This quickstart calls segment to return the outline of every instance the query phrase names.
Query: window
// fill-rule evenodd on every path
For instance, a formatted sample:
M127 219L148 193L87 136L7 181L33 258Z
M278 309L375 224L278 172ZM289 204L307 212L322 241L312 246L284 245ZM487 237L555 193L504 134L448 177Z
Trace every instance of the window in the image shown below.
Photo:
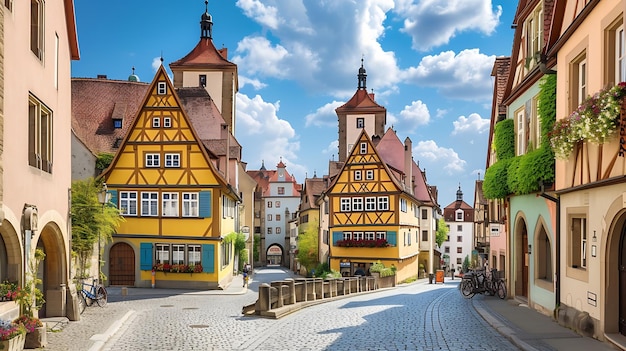
M235 213L235 208L236 204L234 200L231 198L226 196L222 196L222 214L223 218L233 218Z
M273 202L272 201L268 201L267 203L267 207L270 208L272 208L273 204Z
M280 214L276 214L275 216L275 220L278 221L282 220L281 219L281 215Z
M360 154L367 154L367 143L363 142L364 143L360 143Z
M267 221L272 221L272 217L273 215L272 214L268 214L267 217Z
M272 229L273 228L269 227L267 229L267 234L272 234Z
M570 107L571 110L576 110L577 108L583 101L587 96L587 70L586 53L582 53L571 65L572 70L571 77L571 91L572 97L570 100L572 104Z
M343 240L351 240L352 238L352 233L350 232L344 232L343 235Z
M171 264L170 261L170 245L168 244L156 244L156 262L162 264Z
M352 198L352 211L363 211L363 198L361 197L356 197Z
M354 180L357 181L361 181L362 179L362 171L360 170L355 170L354 173Z
M382 231L378 231L380 232L376 232L376 239L386 239L386 232Z
M52 112L40 101L35 96L29 95L29 138L28 142L29 152L29 165L52 174L53 154L53 123Z
M199 204L198 199L198 193L182 193L182 217L198 217L199 213L198 212L198 208Z
M539 54L543 46L542 39L543 41L543 16L542 5L540 4L529 16L525 23L526 29L526 60L528 68L531 69L535 67L539 60Z
M366 197L365 200L365 210L368 211L376 211L376 197Z
M163 193L162 196L163 201L162 202L162 215L169 217L178 217L179 213L179 208L178 204L179 194L177 193Z
M526 139L525 126L525 113L524 109L521 109L516 112L516 131L517 145L516 154L517 156L525 154L525 143Z
M340 210L342 212L349 212L351 209L351 198L341 198L340 201L341 205Z
M365 127L364 118L357 118L356 121L356 127L357 129L361 129Z
M423 230L422 233L422 241L429 241L428 235L428 231L427 230Z
M152 119L152 127L155 128L160 128L160 118L156 117Z
M462 247L457 247L457 252L458 254L462 254Z
M137 192L121 191L120 194L120 210L122 215L133 216L137 216Z
M180 166L180 154L176 153L166 153L165 156L165 167L172 168L179 168Z
M374 170L366 170L366 180L374 180Z
M281 234L281 227L276 227L275 229L275 233L277 234Z
M230 242L222 242L220 245L220 249L222 256L222 262L221 260L222 267L224 267L230 264L230 262L232 254L233 244Z
M457 236L457 242L462 242L463 240L462 241L463 237L461 236Z
M285 187L278 187L277 190L279 195L284 195L285 193Z
M624 31L624 27L623 25L615 30L615 84L626 81L626 73L625 52L624 43L625 45Z
M8 11L12 11L13 0L6 0L4 1L5 7L6 7Z
M43 0L31 0L31 10L30 25L31 29L30 38L30 47L32 52L41 60L43 59L44 37L44 28L43 24L44 16Z
M202 87L206 87L207 80L207 76L205 75L199 75L199 86Z
M353 239L356 240L363 240L364 238L364 233L362 232L353 232Z
M149 153L145 155L145 161L146 167L150 167L152 168L156 167L160 167L160 154L154 153Z
M582 217L573 217L570 221L571 249L571 266L574 268L586 268L587 258L586 260L587 252L587 233L586 218Z
M199 245L188 245L187 248L187 255L188 265L193 266L200 265L201 263L201 246Z
M445 246L444 249L444 253L450 253L450 248L447 246Z
M462 225L457 225L457 230L458 232L462 232L463 230L463 229Z
M377 198L378 202L378 210L381 211L385 211L389 210L389 197L387 196L381 196Z
M374 240L375 238L375 232L365 232L365 239L368 240Z
M450 236L448 235L446 235L445 241L449 242L450 240Z
M175 264L180 265L185 264L185 245L183 244L173 244L171 245L172 255L172 264Z
M121 129L122 127L122 120L120 119L114 119L113 121L114 125L114 128L117 129Z
M158 216L158 192L141 192L141 216Z
M407 200L403 198L401 198L400 201L400 209L401 211L406 213L407 211Z
M428 210L426 209L422 209L421 219L425 220L428 219Z
M462 221L464 218L463 214L464 215L463 211L460 211L456 212L456 220L458 221Z
M160 95L165 95L167 92L167 87L166 82L160 81L161 82L157 82L157 94Z
M462 265L462 258L457 258L457 265Z
M278 208L282 207L281 206L281 202L280 201L276 201L275 203L275 207Z

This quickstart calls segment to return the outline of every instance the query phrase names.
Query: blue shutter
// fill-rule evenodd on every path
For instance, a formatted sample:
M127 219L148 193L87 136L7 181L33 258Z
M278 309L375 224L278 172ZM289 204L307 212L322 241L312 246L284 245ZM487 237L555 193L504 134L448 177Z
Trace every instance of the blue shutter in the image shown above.
M333 246L334 245L336 245L337 241L342 240L343 240L343 232L333 232L332 239Z
M201 191L199 194L199 217L204 218L210 218L211 216L212 199L212 195L211 191Z
M203 244L202 247L202 262L203 272L208 273L214 273L215 268L215 261L214 263L215 257L215 246L210 244Z
M115 208L119 208L118 197L118 191L116 190L109 190L110 195L110 204L114 206Z
M393 231L388 231L386 235L387 235L387 242L392 246L396 246L397 244L397 232Z
M153 259L152 261L153 256L152 243L140 243L140 269L143 270L152 270L153 266Z

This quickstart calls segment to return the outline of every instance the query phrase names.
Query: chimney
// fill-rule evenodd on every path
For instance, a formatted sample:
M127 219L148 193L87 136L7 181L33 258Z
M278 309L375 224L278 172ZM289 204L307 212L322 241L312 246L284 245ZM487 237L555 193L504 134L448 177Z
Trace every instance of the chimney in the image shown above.
M408 136L405 140L404 145L405 150L404 151L404 182L405 188L408 193L413 195L413 186L412 181L413 177L412 170L413 159L412 154L412 142Z
M98 74L97 77L97 79L107 79L107 75L102 74Z
M224 140L226 149L225 152L225 169L224 167L225 178L228 183L232 185L230 181L230 171L229 173L230 164L229 159L230 161L230 133L228 124L222 122L221 127L221 131L220 140Z

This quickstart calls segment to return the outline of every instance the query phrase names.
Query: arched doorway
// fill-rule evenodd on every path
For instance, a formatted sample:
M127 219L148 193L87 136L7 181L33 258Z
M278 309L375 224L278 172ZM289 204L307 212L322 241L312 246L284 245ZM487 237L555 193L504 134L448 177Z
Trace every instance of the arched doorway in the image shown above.
M66 284L70 281L66 274L66 270L67 262L65 254L65 245L62 234L56 223L50 222L44 226L37 242L37 248L42 249L45 254L45 258L40 264L37 270L37 274L42 283L38 288L41 290L44 295L45 303L39 311L39 317L53 317L64 316L64 311L66 311L67 299L67 288Z
M126 243L116 243L111 248L109 252L109 285L134 286L135 282L135 254L133 248Z
M528 236L527 226L524 219L520 217L516 224L514 233L515 237L515 296L527 298L528 297L529 265Z
M275 244L268 247L266 254L267 258L267 265L282 265L283 261L283 248L279 245Z

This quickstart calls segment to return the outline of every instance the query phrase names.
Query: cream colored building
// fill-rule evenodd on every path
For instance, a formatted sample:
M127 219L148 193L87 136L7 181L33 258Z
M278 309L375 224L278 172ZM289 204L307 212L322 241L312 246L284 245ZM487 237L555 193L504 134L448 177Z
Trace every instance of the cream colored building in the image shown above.
M47 302L39 313L39 317L64 316L79 318L72 310L70 266L69 190L71 185L70 149L71 133L71 105L70 62L79 59L79 54L74 14L73 0L38 0L26 1L6 0L0 6L0 19L2 23L0 65L0 96L2 100L0 115L2 146L0 158L2 162L0 248L0 280L14 281L22 285L25 279L25 269L29 264L35 248L42 248L46 254L45 260L37 272L44 283L41 288ZM0 302L0 318L17 317L17 306L12 302Z

